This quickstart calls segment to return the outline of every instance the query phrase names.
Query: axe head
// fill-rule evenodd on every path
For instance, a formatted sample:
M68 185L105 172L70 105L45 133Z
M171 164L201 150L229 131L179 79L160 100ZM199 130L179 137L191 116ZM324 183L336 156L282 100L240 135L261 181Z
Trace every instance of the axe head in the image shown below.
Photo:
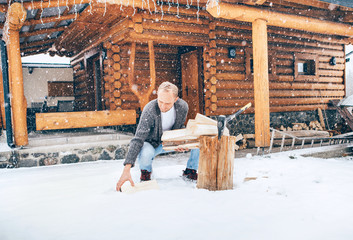
M222 134L223 136L224 127L225 129L226 120L226 116L222 115L221 114L218 118L217 122L218 134L218 139L221 139Z

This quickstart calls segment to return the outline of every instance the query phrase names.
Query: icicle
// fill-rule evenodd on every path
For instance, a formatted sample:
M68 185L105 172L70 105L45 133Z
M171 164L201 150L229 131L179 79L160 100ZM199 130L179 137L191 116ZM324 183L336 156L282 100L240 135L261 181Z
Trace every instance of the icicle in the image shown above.
M160 6L161 10L161 16L162 14L161 19L162 21L163 19L164 14L163 7L163 1L161 1L161 8Z
M197 22L199 19L199 13L200 9L199 4L199 0L197 0Z
M75 3L74 7L75 13L75 20L76 20L78 15L77 10L77 5Z
M40 18L42 25L44 23L42 19L43 9L44 11L43 7L42 3L43 5L43 1L41 1L41 11ZM49 4L50 2L50 0L49 0Z
M134 0L133 1L133 10L134 8L133 16L134 16L136 12L136 7L135 9L134 2L135 4Z
M168 0L168 6L169 4L168 10L169 12L171 5L170 0Z
M34 15L34 0L31 0L32 5L31 10L31 14ZM11 3L11 2L10 0L9 7Z
M90 15L94 14L92 12L92 4L91 0L90 1L90 5L89 3L90 7L90 10L89 8Z
M186 9L189 9L190 8L189 1L187 0Z
M103 16L105 16L107 9L107 1L105 0L105 5L104 3L105 6Z
M57 6L58 10L59 14L58 12L58 17L55 19L60 19L61 13L60 9L59 0Z
M123 4L122 0L120 0L120 4L121 2L120 6L120 10L123 11L122 4L123 6Z
M180 18L179 13L179 1L177 0L177 13L176 17L179 18ZM175 0L173 0L173 1L174 1Z

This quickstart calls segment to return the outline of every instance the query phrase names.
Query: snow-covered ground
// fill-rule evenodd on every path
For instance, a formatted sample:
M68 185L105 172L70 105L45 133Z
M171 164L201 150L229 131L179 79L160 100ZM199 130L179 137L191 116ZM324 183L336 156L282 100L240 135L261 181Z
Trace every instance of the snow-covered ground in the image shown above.
M54 239L63 240L155 239L153 240L190 239L291 240L353 240L353 157L348 157L333 159L306 158L299 155L305 150L250 157L235 159L235 186L233 190L214 192L196 188L196 183L182 181L180 176L187 160L188 154L178 154L157 157L154 164L154 177L158 182L161 190L152 190L129 194L115 192L115 185L123 168L122 161L103 161L46 167L11 169L0 169L0 240L49 240ZM138 168L133 168L133 177L137 183L139 176ZM245 177L255 177L258 179L244 182Z

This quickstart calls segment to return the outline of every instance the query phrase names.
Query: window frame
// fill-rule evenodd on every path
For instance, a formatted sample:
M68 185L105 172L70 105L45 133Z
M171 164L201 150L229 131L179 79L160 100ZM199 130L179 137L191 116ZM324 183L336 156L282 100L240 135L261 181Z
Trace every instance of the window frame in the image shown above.
M294 56L294 80L318 80L319 74L318 76L318 72L319 56L317 55L307 54L303 53L295 53ZM314 61L313 70L314 68L314 74L300 74L300 72L298 70L299 63L304 62L306 61Z

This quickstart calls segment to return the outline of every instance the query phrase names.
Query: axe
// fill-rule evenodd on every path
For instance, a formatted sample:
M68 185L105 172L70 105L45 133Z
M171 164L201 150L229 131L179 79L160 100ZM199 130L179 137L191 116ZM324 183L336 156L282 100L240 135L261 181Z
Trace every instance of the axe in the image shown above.
M221 139L221 137L223 134L224 129L228 121L232 120L233 119L240 114L250 107L251 107L251 103L249 103L243 107L235 113L226 117L225 115L221 115L219 116L217 121L218 135L218 139Z

